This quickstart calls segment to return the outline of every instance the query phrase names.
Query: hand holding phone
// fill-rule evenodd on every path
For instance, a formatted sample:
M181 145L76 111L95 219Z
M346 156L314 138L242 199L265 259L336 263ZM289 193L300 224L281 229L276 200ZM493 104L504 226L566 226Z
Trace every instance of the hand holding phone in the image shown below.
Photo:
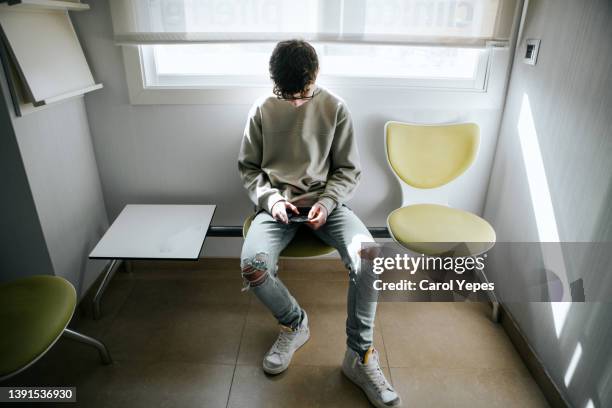
M308 214L309 221L308 221L307 225L315 230L319 228L326 223L328 215L327 208L318 202L313 205Z
M289 214L289 222L292 223L305 223L309 222L310 219L309 219L308 215L311 209L311 207L298 207L298 213L295 213Z
M271 210L271 214L274 219L279 222L286 224L290 222L289 220L290 216L295 214L299 214L298 208L292 204L285 200L281 200L274 204Z

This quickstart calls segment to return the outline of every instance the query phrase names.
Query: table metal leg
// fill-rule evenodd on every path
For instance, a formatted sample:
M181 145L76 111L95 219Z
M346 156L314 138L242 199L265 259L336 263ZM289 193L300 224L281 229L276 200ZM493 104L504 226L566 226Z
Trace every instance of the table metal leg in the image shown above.
M113 259L108 265L104 272L104 276L93 298L93 316L96 320L100 318L100 306L101 298L120 263L120 260Z
M104 364L112 364L112 359L108 350L103 343L96 339L70 329L65 328L63 333L67 338L83 343L94 347L97 349Z

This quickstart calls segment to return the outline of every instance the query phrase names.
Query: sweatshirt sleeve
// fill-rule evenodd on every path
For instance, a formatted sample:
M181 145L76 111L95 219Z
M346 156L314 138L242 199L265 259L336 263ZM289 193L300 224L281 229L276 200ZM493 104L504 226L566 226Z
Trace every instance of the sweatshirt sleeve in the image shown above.
M329 214L340 204L344 203L351 198L358 183L361 177L361 172L359 156L351 117L349 112L344 105L341 104L337 116L336 126L331 148L331 166L325 190L321 195L319 199L320 203L325 206Z
M243 137L238 158L238 167L240 176L250 198L254 204L270 213L273 205L277 202L284 199L277 189L272 187L267 175L261 169L263 146L261 120L261 112L257 104L250 110Z

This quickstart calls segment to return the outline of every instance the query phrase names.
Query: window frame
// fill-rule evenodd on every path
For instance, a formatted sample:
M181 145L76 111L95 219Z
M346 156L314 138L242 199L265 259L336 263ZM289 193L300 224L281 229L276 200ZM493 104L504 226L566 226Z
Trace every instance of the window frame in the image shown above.
M232 85L222 84L199 85L195 84L168 84L147 85L147 75L154 70L154 62L144 54L141 46L123 44L122 49L130 101L134 105L163 104L195 104L208 105L243 104L250 105L252 101L271 89L271 82L261 82L261 77L246 77ZM466 85L467 80L408 78L360 78L356 77L334 78L329 77L319 81L322 85L333 89L390 92L400 95L416 91L432 91L477 94L487 94L495 62L499 60L495 52L501 50L508 51L508 44L504 42L489 42L479 62L476 76L471 87Z

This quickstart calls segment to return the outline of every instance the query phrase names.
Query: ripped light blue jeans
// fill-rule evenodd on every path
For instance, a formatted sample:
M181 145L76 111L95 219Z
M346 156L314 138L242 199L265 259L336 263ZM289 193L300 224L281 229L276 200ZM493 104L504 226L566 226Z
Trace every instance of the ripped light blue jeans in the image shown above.
M319 229L314 232L321 240L337 249L349 273L349 281L346 328L348 347L363 355L372 344L376 302L372 300L371 289L374 276L371 268L363 268L359 252L363 242L375 242L367 228L355 214L346 206L340 204L329 216L326 223ZM266 211L261 211L255 217L250 227L242 249L241 266L245 284L272 313L281 325L296 328L302 319L302 310L297 301L277 276L277 265L279 254L295 236L300 224L284 224L276 221Z

